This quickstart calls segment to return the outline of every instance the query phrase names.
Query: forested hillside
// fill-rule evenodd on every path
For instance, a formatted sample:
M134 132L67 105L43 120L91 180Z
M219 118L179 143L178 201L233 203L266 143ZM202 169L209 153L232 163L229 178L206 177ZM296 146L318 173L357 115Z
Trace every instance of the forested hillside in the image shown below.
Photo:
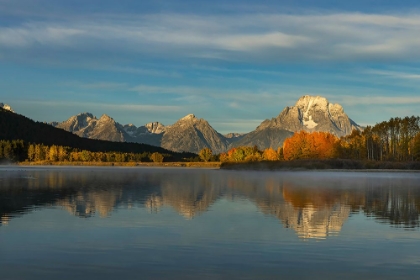
M41 144L48 146L54 145L73 148L93 152L108 152L133 153L139 154L144 153L158 153L170 155L170 160L174 160L181 161L185 158L195 157L197 154L189 153L178 153L167 150L163 148L142 144L133 143L115 142L82 138L77 136L70 132L55 128L50 125L43 123L34 121L26 117L0 108L0 140L22 140L26 143Z

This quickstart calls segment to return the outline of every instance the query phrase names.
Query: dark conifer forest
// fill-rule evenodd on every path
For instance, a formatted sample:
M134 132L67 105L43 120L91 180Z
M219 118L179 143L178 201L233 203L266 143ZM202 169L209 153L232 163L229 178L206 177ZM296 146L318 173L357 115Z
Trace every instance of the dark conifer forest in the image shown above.
M84 151L92 153L109 153L129 155L143 155L135 157L144 159L149 158L154 153L158 153L164 155L164 161L183 161L187 159L196 157L198 155L191 153L179 153L167 150L163 148L144 144L120 142L115 142L82 138L74 134L41 122L36 122L24 116L0 108L0 127L1 151L0 158L9 159L13 161L22 161L28 159L28 151L32 145L33 149L37 145L44 148L42 153L38 153L39 159L48 160L48 157L41 155L46 155L46 147L53 147L64 149L67 153L74 152L82 152Z

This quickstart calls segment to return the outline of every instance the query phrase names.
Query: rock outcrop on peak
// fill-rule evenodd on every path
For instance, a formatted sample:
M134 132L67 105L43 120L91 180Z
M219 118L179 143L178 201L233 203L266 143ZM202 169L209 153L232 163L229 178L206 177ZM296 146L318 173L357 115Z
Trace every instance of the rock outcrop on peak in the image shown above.
M67 120L61 123L56 122L50 123L53 125L57 127L76 134L80 131L87 127L91 122L91 120L96 119L91 113L81 113L79 114L71 117Z
M229 139L233 139L242 137L244 134L242 133L230 133L226 134L223 136Z
M90 132L90 137L88 138L107 140L117 142L131 142L129 137L124 131L122 126L109 116L104 114L97 120L96 125Z
M132 124L122 125L109 116L104 114L98 119L90 113L83 113L70 117L69 119L61 123L55 122L49 123L58 128L60 128L73 133L81 137L95 139L118 142L127 142L142 143L160 147L160 143L162 136L162 134L165 130L165 126L159 122L149 123L144 126L137 127Z
M160 134L164 132L165 132L165 127L162 123L158 122L150 122L152 123L148 123L144 126L146 127L148 132L156 134Z
M0 103L0 108L7 110L14 113L14 110L10 107L12 106L7 105L9 104Z
M354 129L361 130L361 127L359 126L346 115L341 105L330 103L326 98L319 96L314 96L304 95L296 102L295 106L287 107L280 113L278 117L267 122L263 125L270 126L280 126L284 129L291 131L297 131L304 130L309 132L318 131L329 132L339 137L350 134Z
M125 132L122 126L109 116L104 114L98 119L90 113L82 113L75 116L70 117L69 119L61 123L52 123L55 127L60 128L73 133L81 137L93 139L105 140L109 141L120 142L132 142L126 140L131 140L129 135Z
M156 146L160 146L160 144L165 127L164 125L158 122L153 122L147 124L143 126L137 127L132 124L124 125L123 128L125 132L129 135L132 142L143 143Z
M287 107L275 118L265 120L253 131L247 134L240 140L232 143L232 146L243 146L257 145L260 149L271 148L277 148L282 146L285 139L291 136L295 132L303 130L310 132L319 131L332 133L338 137L349 135L354 130L362 130L362 128L349 118L345 113L341 105L330 103L326 98L319 96L313 96L305 95L300 98L294 106Z
M166 127L165 133L164 133L162 138L161 147L165 147L167 149L175 151L188 151L197 153L204 148L210 148L214 153L218 153L226 151L228 146L228 143L225 137L212 128L206 120L196 118L192 113L178 120L174 125Z

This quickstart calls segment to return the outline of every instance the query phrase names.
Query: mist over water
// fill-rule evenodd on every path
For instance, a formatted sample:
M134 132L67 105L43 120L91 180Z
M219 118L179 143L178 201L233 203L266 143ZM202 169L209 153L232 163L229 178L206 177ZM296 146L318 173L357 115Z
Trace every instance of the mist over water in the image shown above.
M1 167L0 172L0 270L7 279L36 279L55 278L66 279L99 277L103 279L128 278L215 279L249 278L253 279L286 277L319 279L363 277L373 279L390 279L411 277L420 272L420 172L246 172L203 169L151 168L127 168Z

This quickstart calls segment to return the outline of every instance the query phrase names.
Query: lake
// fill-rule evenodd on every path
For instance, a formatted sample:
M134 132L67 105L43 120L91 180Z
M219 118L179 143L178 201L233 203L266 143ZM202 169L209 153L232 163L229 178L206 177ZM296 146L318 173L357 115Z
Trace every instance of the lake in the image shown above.
M233 171L202 169L160 168L74 167L0 167L0 279L339 279L411 279L420 277L420 172L353 172L297 171L289 172Z

